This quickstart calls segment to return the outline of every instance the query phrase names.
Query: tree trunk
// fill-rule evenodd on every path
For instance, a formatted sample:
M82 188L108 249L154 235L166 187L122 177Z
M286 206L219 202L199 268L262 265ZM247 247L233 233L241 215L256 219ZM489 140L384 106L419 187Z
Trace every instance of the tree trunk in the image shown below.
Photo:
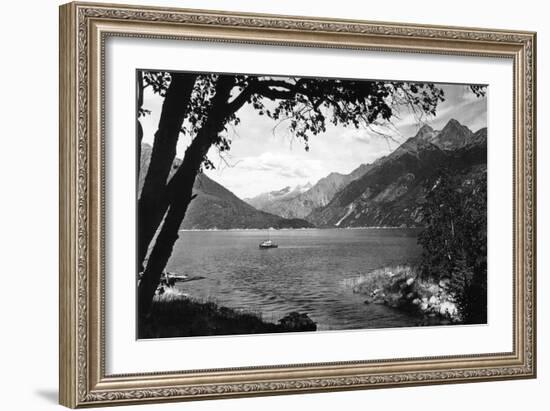
M173 247L179 236L179 230L188 207L193 197L193 185L204 158L217 136L224 129L227 113L225 109L233 84L232 77L220 76L216 86L216 92L213 98L211 107L206 121L186 151L183 161L170 183L175 188L168 191L169 208L150 255L138 289L138 298L139 314L142 319L149 313L153 297L160 280L161 275L172 253Z
M139 113L142 108L143 104L143 95L144 91L143 78L143 74L141 70L138 70L136 76L137 103L136 106L136 121L137 143L137 170L138 176L140 171L141 157L141 147L143 136L143 129L139 120Z
M176 154L176 148L178 140L197 75L182 73L174 73L163 103L159 126L155 135L151 158L138 204L138 270L142 270L145 257L150 243L163 218L167 208L166 191L166 185Z
M161 275L171 255L175 243L178 238L178 231L187 209L192 199L192 190L198 167L191 164L185 164L187 178L182 183L177 200L170 205L167 213L150 255L138 289L138 300L139 314L141 318L145 317L149 312L154 295L160 281Z

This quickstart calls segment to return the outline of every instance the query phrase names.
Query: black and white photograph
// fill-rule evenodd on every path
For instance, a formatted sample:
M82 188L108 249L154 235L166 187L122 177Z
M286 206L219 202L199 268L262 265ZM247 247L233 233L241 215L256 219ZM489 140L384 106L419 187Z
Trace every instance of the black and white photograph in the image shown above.
M138 69L136 75L136 169L136 249L137 337L141 339L435 326L455 326L487 323L487 106L489 87L483 84L438 83L388 79L352 79Z
M550 27L546 4L532 0L506 4L465 0L451 4L434 0L377 2L249 0L34 0L3 2L2 95L2 270L6 287L2 295L1 410L50 411L112 407L130 411L350 411L403 409L409 411L544 410L550 387L550 306L544 293L550 290L550 217L550 190L545 178L550 176L550 137L550 105Z

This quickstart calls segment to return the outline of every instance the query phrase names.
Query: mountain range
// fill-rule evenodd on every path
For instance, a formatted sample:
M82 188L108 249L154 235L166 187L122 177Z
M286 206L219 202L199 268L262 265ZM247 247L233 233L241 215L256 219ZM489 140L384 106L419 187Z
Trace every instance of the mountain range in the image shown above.
M474 133L467 127L452 119L439 131L427 125L422 126L415 135L409 138L391 153L369 164L363 164L348 174L332 172L312 185L308 184L267 192L243 201L233 193L204 174L199 174L195 182L194 191L197 196L190 205L182 225L184 229L288 228L319 227L364 227L369 226L414 227L423 225L422 206L428 191L435 183L443 167L461 177L464 184L485 184L487 156L487 129L483 128ZM152 148L144 143L142 150L140 173L138 185L140 191L149 162ZM175 172L181 161L176 159L172 168Z
M423 218L421 211L427 188L437 177L442 166L464 175L464 181L469 181L486 172L486 147L487 129L483 128L474 133L467 127L452 119L440 130L435 130L428 125L422 126L414 136L408 139L389 155L380 158L371 164L363 164L348 175L332 173L317 182L313 187L292 198L274 198L269 202L258 204L258 208L286 217L303 218L319 227L408 226L421 226ZM256 200L248 199L251 204Z
M309 188L305 191L303 186L297 186L298 190L295 188L286 187L292 195L280 196L276 194L280 191L273 191L268 193L264 193L252 198L245 199L246 202L261 210L279 215L288 218L304 218L316 209L327 205L337 192L352 181L366 173L373 166L370 164L362 164L348 175L333 172L321 179L314 185L308 184Z
M252 198L244 198L243 200L254 207L265 211L274 212L274 211L269 210L270 206L279 202L291 201L305 192L312 188L312 184L309 182L303 185L298 185L293 187L287 186L279 190L276 190L264 193ZM276 214L283 215L282 213L276 212Z

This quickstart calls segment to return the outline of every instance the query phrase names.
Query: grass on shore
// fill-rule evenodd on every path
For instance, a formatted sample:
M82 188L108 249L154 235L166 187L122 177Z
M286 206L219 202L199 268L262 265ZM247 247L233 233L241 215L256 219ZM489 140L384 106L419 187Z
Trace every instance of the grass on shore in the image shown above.
M286 316L277 323L266 322L258 315L251 313L246 313L218 305L212 302L204 302L191 299L184 295L176 293L167 293L154 297L150 315L145 319L140 319L138 326L138 339L177 337L223 335L248 334L309 331L316 331L316 325L307 315L294 312Z

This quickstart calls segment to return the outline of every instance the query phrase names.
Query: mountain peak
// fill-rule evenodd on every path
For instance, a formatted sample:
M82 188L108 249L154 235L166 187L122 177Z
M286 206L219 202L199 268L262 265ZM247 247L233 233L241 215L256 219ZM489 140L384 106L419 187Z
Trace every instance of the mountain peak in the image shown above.
M301 186L299 186L300 191L303 192L308 190L313 187L313 185L312 183L308 181L307 183Z
M459 129L463 129L463 128L467 129L467 127L463 125L457 120L453 118L451 118L442 130L443 131L448 130Z
M429 131L430 132L434 131L432 127L428 124L423 124L420 128L418 132L421 133Z
M325 178L330 178L343 177L343 174L336 172L332 172L330 173L326 176L321 179L321 180Z
M433 135L434 134L434 130L430 125L426 124L424 124L417 132L415 137L421 139L426 140L430 139Z
M434 139L433 142L441 148L447 150L453 150L464 146L470 143L473 135L472 131L467 127L463 125L458 121L452 117Z

